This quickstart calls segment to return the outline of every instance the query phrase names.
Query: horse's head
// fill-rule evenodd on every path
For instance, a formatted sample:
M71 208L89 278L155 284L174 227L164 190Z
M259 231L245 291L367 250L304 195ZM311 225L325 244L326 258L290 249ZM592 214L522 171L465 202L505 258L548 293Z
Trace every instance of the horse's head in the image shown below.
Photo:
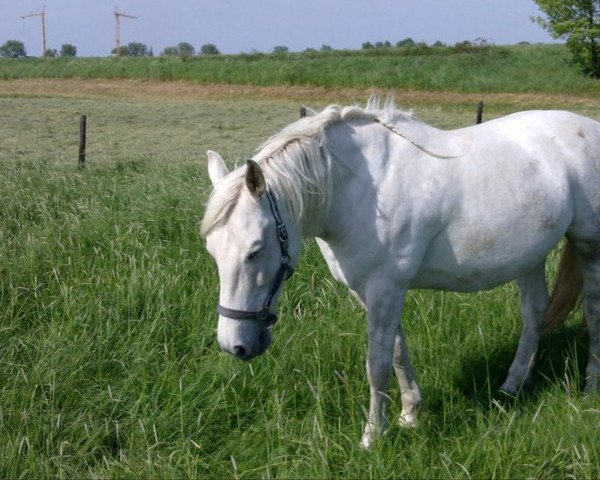
M206 247L216 261L220 280L218 339L221 348L241 359L248 360L263 353L271 343L271 329L276 320L275 311L284 280L293 272L292 266L298 257L300 244L297 232L289 236L275 199L269 191L262 171L258 163L248 160L243 182L236 196L232 196L220 207L229 209L228 214L206 232ZM221 157L214 152L208 151L208 171L215 190L222 188L231 188L232 184L220 181L229 173Z

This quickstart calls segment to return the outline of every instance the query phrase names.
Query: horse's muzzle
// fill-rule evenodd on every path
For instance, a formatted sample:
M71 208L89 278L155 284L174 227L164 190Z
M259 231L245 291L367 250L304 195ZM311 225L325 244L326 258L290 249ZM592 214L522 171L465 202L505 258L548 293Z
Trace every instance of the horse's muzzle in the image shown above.
M240 339L231 343L227 342L220 342L221 349L241 360L248 361L264 353L271 344L272 338L270 329L264 329L253 339L249 341Z

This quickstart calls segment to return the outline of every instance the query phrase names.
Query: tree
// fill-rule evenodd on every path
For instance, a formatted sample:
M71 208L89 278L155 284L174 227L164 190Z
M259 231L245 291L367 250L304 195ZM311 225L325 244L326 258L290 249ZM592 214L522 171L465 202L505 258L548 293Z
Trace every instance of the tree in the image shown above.
M210 44L205 44L201 46L200 50L200 54L203 55L220 55L220 52L216 45L212 44L208 43Z
M179 51L177 47L165 47L161 53L160 56L177 56L179 55Z
M179 51L179 55L182 57L191 57L195 55L195 49L190 43L184 42L180 42L177 47Z
M119 54L117 55L117 50L118 49L114 48L111 50L111 54L114 56L120 56L121 57L128 56L128 52L129 52L127 45L121 45L119 48Z
M77 54L77 50L75 46L70 44L64 44L61 46L60 55L62 57L76 57Z
M138 42L131 42L126 45L120 46L120 56L125 57L135 57L152 56L152 52L145 44ZM116 55L116 49L113 49L111 54Z
M22 57L26 57L26 52L24 44L22 42L15 40L10 40L0 47L0 57L17 58Z
M415 42L412 38L408 37L404 39L398 42L397 42L396 46L400 48L410 48L415 46Z
M194 56L195 52L195 48L190 44L186 42L180 42L177 46L173 47L167 47L162 51L161 56L178 56L184 59L188 59Z
M130 42L127 46L127 56L133 57L137 57L150 56L149 48L144 44L139 42Z
M278 54L283 55L288 53L289 52L289 48L287 46L283 46L279 45L274 47L273 52L274 54Z
M567 46L572 53L576 62L580 65L585 72L594 78L600 79L600 1L596 0L534 0L541 10L545 13L546 17L535 17L531 19L550 32L553 37L565 39Z
M58 51L55 49L46 49L45 57L52 58L54 58L58 56Z
M375 48L379 49L384 48L389 48L391 47L391 43L389 41L386 41L382 42L376 42L375 44Z

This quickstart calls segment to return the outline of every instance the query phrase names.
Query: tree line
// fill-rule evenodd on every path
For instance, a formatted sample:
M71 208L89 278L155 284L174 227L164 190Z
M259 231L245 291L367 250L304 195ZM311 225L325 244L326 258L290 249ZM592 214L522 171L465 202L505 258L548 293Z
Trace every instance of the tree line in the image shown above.
M215 44L203 44L197 52L193 46L186 42L180 42L177 46L165 48L160 55L163 56L178 56L184 58L189 58L197 55L220 55L220 51ZM130 43L119 47L119 53L114 48L111 52L112 55L116 55L130 57L135 57L154 56L152 48L140 42L130 42ZM24 43L17 40L9 40L0 47L0 57L9 58L20 58L27 57L27 52ZM45 53L46 57L77 57L77 49L74 45L68 44L63 44L60 50L52 49L47 49Z
M160 53L160 56L175 56L184 59L190 58L196 55L220 55L220 51L217 46L211 43L202 45L197 52L194 46L187 42L180 42L177 46L167 47ZM119 56L135 57L154 56L153 50L144 44L139 42L133 42L120 47ZM115 55L117 54L116 49L113 49L111 53Z
M25 46L22 42L15 40L9 40L0 47L0 57L11 58L19 58L28 56L25 47ZM76 57L77 53L77 50L75 46L70 44L62 44L60 51L53 49L46 49L46 57Z
M388 41L371 43L367 42L362 44L362 50L385 49L390 49L394 48L412 51L416 54L430 53L434 49L447 47L445 43L439 41L430 46L424 42L416 42L409 37L393 45ZM174 57L179 57L185 60L197 56L212 56L222 54L217 46L211 43L202 45L197 51L189 42L180 42L176 46L166 47L159 56ZM119 51L112 49L111 54L115 56L132 57L154 57L153 49L140 42L131 42L119 47ZM16 40L10 40L0 47L0 57L18 58L27 56L24 44ZM452 48L457 51L466 53L471 50L475 50L492 45L484 39L477 39L473 42L469 41L459 42ZM78 54L76 47L66 43L60 50L50 49L46 51L46 57L74 57ZM271 52L276 55L284 55L289 53L289 47L282 45L276 45ZM335 50L328 45L322 45L319 52L331 52ZM313 48L308 48L303 52L318 52ZM259 53L255 51L251 53Z

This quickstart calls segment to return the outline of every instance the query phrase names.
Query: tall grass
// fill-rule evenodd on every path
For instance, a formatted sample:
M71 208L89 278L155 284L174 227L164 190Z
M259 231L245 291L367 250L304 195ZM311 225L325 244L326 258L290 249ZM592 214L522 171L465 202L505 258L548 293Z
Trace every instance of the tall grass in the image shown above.
M364 314L343 288L332 281L314 243L306 242L297 275L287 283L273 345L263 357L243 364L220 352L215 337L217 274L196 229L209 188L203 163L189 160L190 149L228 148L228 158L235 157L234 141L242 151L251 151L259 142L253 137L276 128L298 114L296 105L222 102L156 103L40 98L0 99L3 113L17 124L0 142L4 153L0 167L0 476L14 478L183 478L399 478L465 478L550 477L597 478L600 474L600 400L580 394L587 339L578 317L544 342L532 387L515 399L503 399L496 392L514 353L520 327L516 291L513 285L474 295L416 291L408 297L404 320L413 359L427 402L419 430L407 432L393 425L384 439L367 453L357 447L369 395L364 369L366 338ZM28 141L45 123L19 128L44 110L56 132L67 130L70 112L86 109L98 135L87 171L77 171L75 150L71 159L56 154L49 144ZM181 133L175 122L184 112L196 119L203 138L191 146L168 139ZM136 148L163 132L165 149L157 155ZM234 126L240 121L251 135L224 136L222 126ZM398 388L391 388L390 419L400 414ZM70 151L69 138L53 133L54 148ZM203 123L202 111L221 119L221 128L213 122ZM255 121L257 111L263 113L264 123ZM471 120L470 110L457 116ZM97 157L103 147L111 154Z
M174 80L185 80L202 83L223 83L265 86L272 85L294 85L327 87L382 88L413 89L435 91L486 92L538 92L560 94L569 93L592 94L600 92L597 82L584 76L573 63L565 45L474 46L468 48L382 49L355 51L310 52L282 54L253 54L229 55L184 59L168 57L146 58L0 59L0 79L13 79L30 77L53 78L124 78Z

